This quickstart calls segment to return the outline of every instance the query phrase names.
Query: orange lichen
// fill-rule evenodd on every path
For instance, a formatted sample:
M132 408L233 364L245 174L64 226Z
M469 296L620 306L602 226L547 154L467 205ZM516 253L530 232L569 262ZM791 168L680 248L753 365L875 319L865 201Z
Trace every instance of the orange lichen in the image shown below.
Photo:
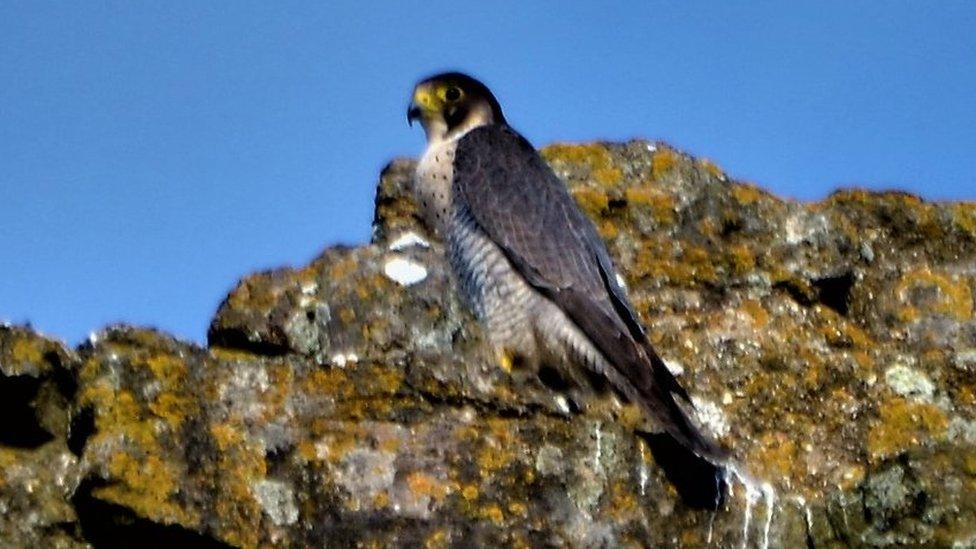
M870 457L875 460L890 457L921 443L927 440L939 440L945 437L948 426L948 419L942 410L931 404L914 402L899 398L895 398L883 404L880 411L880 421L872 427L868 435L867 445Z
M406 481L408 487L415 496L427 497L440 502L448 494L448 488L445 483L432 476L420 471L414 471L407 476Z
M874 362L870 355L863 351L857 351L851 354L854 357L855 361L860 368L868 369L873 367Z

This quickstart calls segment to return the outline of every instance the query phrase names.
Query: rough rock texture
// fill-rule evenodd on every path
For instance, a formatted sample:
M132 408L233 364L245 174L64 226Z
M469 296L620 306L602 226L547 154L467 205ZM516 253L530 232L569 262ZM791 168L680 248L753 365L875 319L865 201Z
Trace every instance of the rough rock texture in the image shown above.
M554 145L543 152L604 235L656 346L693 395L700 420L731 449L741 463L730 500L715 514L686 508L656 465L648 440L633 433L634 410L607 402L582 415L570 413L558 392L524 372L505 373L492 362L480 330L457 300L440 248L421 228L406 189L413 163L397 160L384 172L378 189L374 240L364 247L330 249L307 267L255 274L244 279L219 308L205 349L144 328L108 327L76 351L17 326L0 329L0 534L3 546L209 546L325 545L700 546L826 547L852 545L976 546L976 204L929 204L907 194L847 190L812 205L781 200L752 185L731 182L711 163L687 157L661 144L634 142L618 145Z

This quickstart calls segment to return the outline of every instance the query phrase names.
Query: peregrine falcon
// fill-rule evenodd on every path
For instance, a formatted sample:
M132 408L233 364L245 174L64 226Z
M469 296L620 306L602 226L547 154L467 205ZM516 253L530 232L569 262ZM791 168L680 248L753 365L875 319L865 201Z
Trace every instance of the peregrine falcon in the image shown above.
M590 220L581 212L566 187L528 141L508 125L498 101L484 84L462 73L442 73L417 83L407 115L408 122L419 120L426 134L427 147L415 170L414 193L427 224L445 241L451 265L464 297L482 323L506 370L515 364L534 373L551 366L574 385L588 377L605 381L622 397L635 404L665 440L654 454L687 502L715 508L724 497L726 452L701 432L681 407L692 407L690 398L651 346L620 283L609 253Z

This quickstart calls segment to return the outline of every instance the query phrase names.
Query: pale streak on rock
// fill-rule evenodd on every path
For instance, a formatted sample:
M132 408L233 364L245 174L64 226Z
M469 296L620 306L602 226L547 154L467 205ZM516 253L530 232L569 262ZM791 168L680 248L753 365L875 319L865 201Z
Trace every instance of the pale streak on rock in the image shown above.
M430 245L428 241L413 231L409 231L402 234L389 244L388 249L392 251L401 251L408 248L413 247L429 248Z
M403 286L410 286L422 281L427 277L428 271L424 266L411 260L400 257L394 257L387 260L384 266L384 274L392 280Z

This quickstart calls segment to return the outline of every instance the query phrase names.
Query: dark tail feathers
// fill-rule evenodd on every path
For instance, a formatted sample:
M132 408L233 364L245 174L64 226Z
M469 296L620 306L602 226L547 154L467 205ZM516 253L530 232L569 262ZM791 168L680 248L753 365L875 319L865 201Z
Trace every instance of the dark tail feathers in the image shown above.
M727 470L721 461L711 461L699 455L667 433L640 433L651 449L654 459L664 472L669 481L674 485L685 504L697 509L716 510L724 503L728 491Z

